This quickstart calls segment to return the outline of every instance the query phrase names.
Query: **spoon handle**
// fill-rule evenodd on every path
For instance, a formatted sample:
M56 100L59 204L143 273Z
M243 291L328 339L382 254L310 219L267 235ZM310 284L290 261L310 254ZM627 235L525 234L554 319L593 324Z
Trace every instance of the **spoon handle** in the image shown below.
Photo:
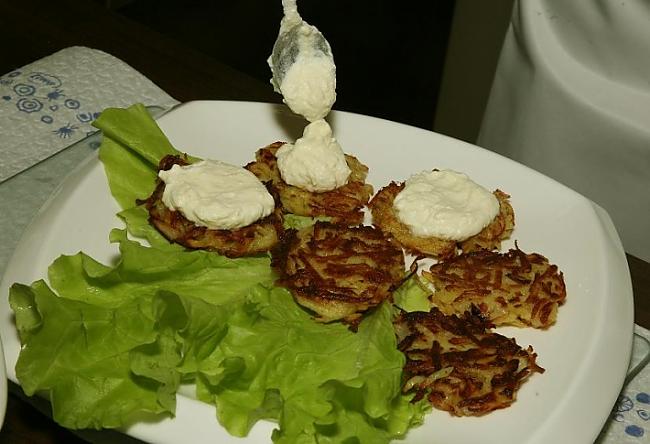
M294 15L298 15L297 6L297 0L282 0L282 2L284 13L285 16Z
M282 8L284 12L285 17L294 16L301 17L298 13L298 6L296 2L296 0L282 0Z

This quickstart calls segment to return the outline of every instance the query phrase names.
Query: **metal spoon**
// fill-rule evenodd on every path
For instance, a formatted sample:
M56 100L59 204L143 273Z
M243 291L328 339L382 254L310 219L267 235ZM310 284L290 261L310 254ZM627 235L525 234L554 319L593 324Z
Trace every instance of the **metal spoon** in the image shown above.
M296 0L282 0L284 15L282 20L279 34L273 47L272 53L268 61L272 74L272 82L276 92L280 92L280 87L286 74L297 59L301 51L309 51L310 55L314 57L324 56L333 60L332 52L329 44L320 31L303 20L297 10Z

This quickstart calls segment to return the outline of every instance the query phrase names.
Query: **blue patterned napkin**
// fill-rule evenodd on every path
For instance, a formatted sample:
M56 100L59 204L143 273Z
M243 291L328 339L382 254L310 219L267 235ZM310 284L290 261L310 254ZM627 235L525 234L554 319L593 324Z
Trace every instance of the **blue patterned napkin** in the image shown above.
M104 52L84 47L70 47L0 77L0 178L1 182L94 132L91 122L107 107L125 107L137 102L167 108L179 103L137 71L122 61Z

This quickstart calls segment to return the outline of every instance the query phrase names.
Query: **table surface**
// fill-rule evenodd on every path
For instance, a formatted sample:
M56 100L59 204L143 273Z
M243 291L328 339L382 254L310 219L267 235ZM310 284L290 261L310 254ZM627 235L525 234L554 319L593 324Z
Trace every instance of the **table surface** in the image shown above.
M206 55L184 46L168 38L105 9L101 4L91 0L60 0L56 1L23 0L0 2L0 41L5 42L0 60L0 75L70 46L80 45L103 50L124 61L150 79L162 89L181 102L193 100L244 100L268 102L280 102L279 96L272 91L269 85L252 78ZM40 410L47 411L46 404L38 408L26 401L18 388L11 386L4 426L0 432L0 442L65 443L83 442L87 440L112 442L130 440L123 435L89 434L80 437L56 425ZM635 303L635 323L650 329L650 264L633 256L627 255L632 280Z

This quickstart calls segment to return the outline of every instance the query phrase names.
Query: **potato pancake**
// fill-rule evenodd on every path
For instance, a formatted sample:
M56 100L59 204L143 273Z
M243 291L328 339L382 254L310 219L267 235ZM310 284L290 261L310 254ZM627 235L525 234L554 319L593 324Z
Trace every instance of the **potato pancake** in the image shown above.
M484 250L463 254L449 260L431 266L430 270L422 272L422 278L434 285L435 291L431 298L432 302L445 314L461 314L467 311L473 311L498 326L508 325L523 327L547 328L556 322L558 307L564 303L566 298L566 289L562 273L543 256L538 254L526 254L517 248L501 253Z
M202 249L217 252L230 258L252 255L267 252L279 242L280 234L283 230L282 225L281 213L278 208L270 215L250 225L241 228L229 230L213 229L197 225L185 217L181 212L171 210L163 203L162 198L165 186L164 181L158 180L157 186L151 196L143 202L149 213L149 220L152 225L171 242L177 243L191 249ZM175 164L182 165L189 165L184 157L168 155L161 159L158 170L168 170Z
M276 142L268 146L260 149L256 152L256 161L250 163L244 167L252 172L263 182L270 182L273 188L278 194L283 210L287 213L291 213L302 216L316 217L329 216L331 222L346 224L350 226L362 224L364 216L362 209L368 202L373 192L373 187L365 182L368 172L368 168L351 155L345 155L346 161L351 171L347 184L333 190L324 192L312 192L287 184L282 178L277 165L276 152L285 142Z
M317 221L314 225L298 231L288 229L279 247L273 251L272 265L280 271L281 278L277 283L288 288L298 303L317 314L316 320L323 322L342 320L354 327L361 317L361 313L377 305L391 297L392 291L400 285L405 275L404 257L401 248L379 230L369 226L350 227Z
M445 315L435 307L429 312L401 313L394 322L400 350L406 355L406 361L403 372L403 392L415 393L414 402L426 397L433 406L457 416L479 416L510 405L515 401L517 392L523 382L534 372L544 373L543 369L536 364L536 355L530 346L526 349L521 348L514 340L490 331L490 323L467 312L461 317Z
M482 248L491 249L498 249L502 241L509 237L514 228L514 212L509 202L509 195L498 190L493 193L499 201L500 211L490 224L477 234L461 242L435 237L423 237L412 234L410 228L399 220L393 208L394 199L404 187L404 183L391 182L374 196L368 205L372 214L373 224L386 233L392 235L403 247L407 251L415 255L432 257L443 260L453 257L456 253L457 247L466 252Z

